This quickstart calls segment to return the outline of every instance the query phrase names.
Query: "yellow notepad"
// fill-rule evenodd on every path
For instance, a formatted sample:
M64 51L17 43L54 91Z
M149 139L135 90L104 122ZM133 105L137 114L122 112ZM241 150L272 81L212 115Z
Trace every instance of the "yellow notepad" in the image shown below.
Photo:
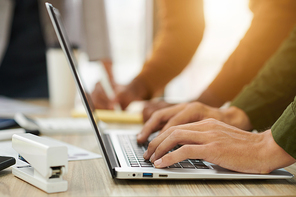
M142 124L143 122L143 118L141 113L134 113L123 111L105 110L95 110L96 117L97 115L99 119L105 122L114 123L135 123ZM87 117L86 113L83 111L81 111L73 110L71 114L74 117Z

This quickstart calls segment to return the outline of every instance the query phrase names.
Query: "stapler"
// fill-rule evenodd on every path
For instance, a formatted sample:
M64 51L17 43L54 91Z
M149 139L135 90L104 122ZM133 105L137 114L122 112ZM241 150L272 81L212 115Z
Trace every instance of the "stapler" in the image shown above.
M23 166L12 166L12 173L17 177L31 184L48 193L62 192L67 190L68 186L68 182L65 180L63 180L63 176L67 173L68 165L68 151L66 146L55 141L53 141L30 134L14 134L12 137L12 147L18 152L22 159L29 163L31 165Z

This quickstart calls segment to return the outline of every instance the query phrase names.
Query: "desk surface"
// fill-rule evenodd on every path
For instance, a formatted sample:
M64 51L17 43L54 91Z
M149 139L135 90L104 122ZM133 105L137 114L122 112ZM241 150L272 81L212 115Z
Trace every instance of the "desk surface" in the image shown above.
M68 174L64 177L68 182L68 191L62 193L52 194L58 196L285 196L291 196L296 195L296 178L288 180L222 180L192 180L188 181L182 180L150 180L114 180L110 177L102 159L92 159L94 160L76 161L69 162ZM10 168L0 173L0 196L46 196L46 193L34 187L15 177L11 173ZM56 139L81 147L93 152L99 153L97 142L93 134L82 135L79 134L75 135L56 135L50 136ZM296 176L296 164L285 168Z
M104 163L103 159L92 159L94 160L76 161L69 162L68 174L64 177L68 182L68 191L61 193L50 194L53 196L296 196L296 164L285 168L295 176L293 179L285 180L196 180L115 180L111 178ZM11 167L0 172L0 196L47 196L47 193L15 177L11 173ZM96 153L100 154L96 139L94 134L89 133L87 134L77 134L51 135L50 137L66 142ZM129 126L125 125L126 129Z

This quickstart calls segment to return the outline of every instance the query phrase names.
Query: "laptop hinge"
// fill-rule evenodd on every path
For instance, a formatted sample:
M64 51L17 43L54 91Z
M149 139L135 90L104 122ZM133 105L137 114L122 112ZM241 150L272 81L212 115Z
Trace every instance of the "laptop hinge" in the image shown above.
M110 137L110 135L106 134L104 134L103 137L104 143L106 148L107 154L108 154L112 169L112 176L114 177L116 176L115 167L120 167L120 164L116 154L113 147Z

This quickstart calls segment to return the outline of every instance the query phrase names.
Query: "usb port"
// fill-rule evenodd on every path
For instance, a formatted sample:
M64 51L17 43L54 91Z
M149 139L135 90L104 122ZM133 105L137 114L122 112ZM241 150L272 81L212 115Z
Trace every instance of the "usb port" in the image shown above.
M151 177L149 178L153 177L153 173L143 173L143 177Z
M164 174L159 174L159 177L168 177L168 175Z

